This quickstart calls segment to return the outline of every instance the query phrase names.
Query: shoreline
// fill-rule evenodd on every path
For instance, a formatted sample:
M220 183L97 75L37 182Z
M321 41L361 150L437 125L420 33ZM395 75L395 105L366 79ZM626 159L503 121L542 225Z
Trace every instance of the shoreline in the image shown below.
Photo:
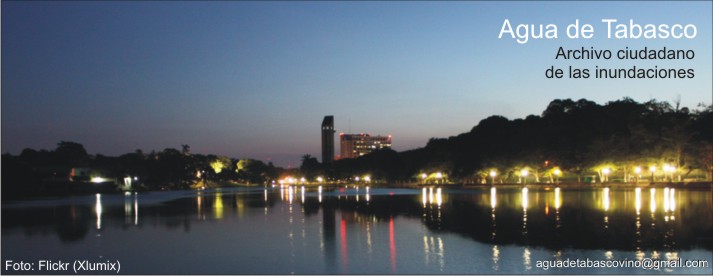
M519 183L473 184L460 184L456 183L436 184L406 183L394 185L383 185L375 184L374 186L386 188L414 188L435 187L459 189L482 189L495 187L510 188L521 188L525 187L532 188L558 188L619 188L680 188L703 189L713 189L713 182L666 182L644 183L631 183L612 182L608 183L529 183L525 184Z
M713 182L676 182L634 183L608 182L610 183L578 183L574 182L556 183L529 183L525 184L519 183L473 184L443 183L445 184L417 183L380 183L315 183L293 184L292 186L316 187L321 186L329 187L350 186L370 186L374 188L417 189L436 187L447 189L460 190L471 190L495 188L526 188L547 189L560 188L575 189L598 188L624 189L637 188L671 188L694 189L710 189L713 193ZM21 200L28 200L52 198L60 198L89 195L96 193L109 194L120 194L126 192L122 190L116 190L104 188L105 189L91 190L84 189L78 190L56 190L43 195L10 197L3 198L2 201L10 202ZM239 183L234 183L219 185L206 185L208 189L231 188L241 187L245 188L264 187L271 187L273 184ZM160 189L156 190L148 189L138 189L134 191L143 192L182 191L200 190L200 188L193 187L182 189Z

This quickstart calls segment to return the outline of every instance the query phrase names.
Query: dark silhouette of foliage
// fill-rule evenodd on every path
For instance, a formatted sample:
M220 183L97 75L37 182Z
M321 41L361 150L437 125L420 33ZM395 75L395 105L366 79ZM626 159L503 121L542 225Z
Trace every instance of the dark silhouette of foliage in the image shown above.
M530 115L523 119L510 120L496 115L483 119L468 132L446 138L431 138L424 147L397 153L390 149L379 150L358 158L338 160L329 164L321 164L312 156L304 154L299 170L287 170L253 159L230 159L224 156L193 154L188 145L181 145L181 149L168 148L158 152L152 151L147 154L140 150L115 157L88 154L82 144L62 140L54 151L25 149L18 156L2 155L2 195L4 199L17 197L51 195L81 192L93 192L96 186L81 186L92 176L99 176L119 185L127 178L135 179L131 189L182 189L212 183L268 184L287 176L304 177L313 182L319 175L334 180L344 180L359 176L370 175L371 179L389 182L418 182L422 173L443 172L451 182L468 183L482 183L489 180L488 170L497 170L499 182L518 182L519 170L528 169L536 182L553 181L553 171L558 168L569 176L569 181L589 181L603 178L598 168L616 163L616 175L622 182L632 178L634 167L649 164L670 164L678 169L678 180L705 174L706 181L713 179L713 106L700 106L695 110L654 100L640 104L628 97L602 105L586 100L557 99L550 102L541 115ZM77 177L77 172L90 172L89 176Z
M447 138L431 138L425 147L391 155L375 153L355 159L339 160L326 169L336 178L343 178L362 173L377 172L389 181L414 180L419 173L441 171L449 175L452 181L471 183L482 181L484 170L496 169L507 182L516 180L516 168L530 168L538 179L552 172L553 168L560 168L579 181L596 174L596 167L606 163L619 164L619 174L628 180L634 166L652 163L666 163L681 169L684 177L696 169L708 173L707 180L711 180L711 144L712 138L711 106L692 112L686 108L672 107L669 103L652 100L641 104L627 97L601 105L587 100L556 99L549 104L541 116L531 115L523 119L510 120L501 116L492 116L482 120L468 132Z

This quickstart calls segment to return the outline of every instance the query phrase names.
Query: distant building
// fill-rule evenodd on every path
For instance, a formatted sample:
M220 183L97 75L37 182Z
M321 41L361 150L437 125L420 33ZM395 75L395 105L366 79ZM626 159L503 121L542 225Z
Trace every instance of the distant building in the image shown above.
M334 161L334 132L335 134L334 125L334 117L330 115L331 116L325 116L322 123L321 127L322 145L322 164L330 163Z
M83 168L73 167L75 168L71 168L69 175L69 180L72 181L89 181L90 177L91 170L88 168Z
M391 135L385 136L371 136L368 134L346 134L340 133L340 141L341 153L340 158L354 158L365 155L379 149L391 148L392 139Z

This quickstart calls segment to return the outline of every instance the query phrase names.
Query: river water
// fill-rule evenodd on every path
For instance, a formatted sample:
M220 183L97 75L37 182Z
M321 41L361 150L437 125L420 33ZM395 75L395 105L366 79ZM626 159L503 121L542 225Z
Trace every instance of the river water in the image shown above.
M499 274L670 274L711 274L713 261L713 201L710 189L661 188L567 188L521 187L460 190L432 187L417 189L368 188L364 186L310 187L269 187L99 195L2 203L2 248L3 274L72 274L75 261L116 264L120 274ZM40 270L41 260L69 264L67 270ZM663 267L663 261L680 259L684 267ZM31 264L33 271L17 270L20 262ZM647 267L662 264L658 269L638 268L637 263ZM90 274L117 273L94 270ZM600 268L605 265L618 267Z

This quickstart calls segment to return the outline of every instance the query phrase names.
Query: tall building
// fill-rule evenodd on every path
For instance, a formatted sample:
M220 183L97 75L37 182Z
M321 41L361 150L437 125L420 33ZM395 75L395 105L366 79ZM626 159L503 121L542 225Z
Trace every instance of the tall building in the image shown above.
M330 115L331 116L325 116L322 123L321 127L322 143L322 163L324 164L333 162L334 158L334 132L335 134L334 125L334 117Z
M372 136L368 134L348 134L340 133L340 141L341 153L340 158L355 158L372 152L379 149L391 148L391 143L392 139L391 135L385 136Z

